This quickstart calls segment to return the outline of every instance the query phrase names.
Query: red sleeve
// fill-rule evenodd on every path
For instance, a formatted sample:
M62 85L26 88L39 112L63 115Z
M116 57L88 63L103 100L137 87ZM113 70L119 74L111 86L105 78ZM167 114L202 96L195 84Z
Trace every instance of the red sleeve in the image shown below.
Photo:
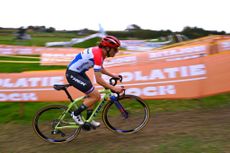
M94 62L94 71L96 72L101 71L103 62L102 51L100 48L93 48Z

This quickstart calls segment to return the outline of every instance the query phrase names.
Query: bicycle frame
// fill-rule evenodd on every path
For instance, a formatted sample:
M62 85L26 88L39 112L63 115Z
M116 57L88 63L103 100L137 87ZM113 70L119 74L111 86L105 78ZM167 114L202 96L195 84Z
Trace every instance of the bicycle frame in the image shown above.
M85 97L85 96L80 97L72 101L71 99L72 99L70 95L70 97L71 102L68 106L68 107L64 113L63 111L63 114L59 117L59 121L55 127L55 130L58 130L68 128L77 128L81 127L74 122L75 121L71 122L68 122L69 125L63 126L59 126L61 121L63 120L68 113L72 107L75 107L76 110L78 108L78 104L76 104L82 102ZM101 98L101 99L96 106L93 111L93 112L89 118L89 119L86 120L84 117L85 116L82 116L82 120L85 122L91 122L97 115L106 102L108 102L110 99L110 95L113 94L110 89L103 89L98 91L100 92L100 93L102 97ZM68 91L67 92L68 94Z
M84 101L87 96L83 96L73 100L67 88L73 85L69 84L54 84L54 89L59 91L61 90L65 91L66 94L71 103L64 105L51 105L43 108L38 111L34 117L32 125L35 132L39 136L44 140L53 143L59 143L72 141L80 132L82 129L87 131L98 128L91 123L98 113L103 109L102 115L102 119L105 126L110 130L116 133L123 134L130 134L135 133L142 129L147 123L149 119L149 108L141 98L137 96L133 95L126 95L124 87L122 93L114 93L109 89L105 89L99 90L100 95L101 99L95 106L89 119L83 116L88 116L86 110L82 115L83 125L78 125L71 116L70 114L77 109ZM115 86L118 81L122 82L122 77L118 77L121 79L111 78L109 81L111 85ZM132 104L135 106L136 110L131 110ZM53 110L60 114L54 115ZM141 115L136 121L136 118L140 113ZM120 125L120 121L124 122ZM49 128L46 128L48 124ZM51 136L55 134L55 137ZM134 117L132 120L132 116Z

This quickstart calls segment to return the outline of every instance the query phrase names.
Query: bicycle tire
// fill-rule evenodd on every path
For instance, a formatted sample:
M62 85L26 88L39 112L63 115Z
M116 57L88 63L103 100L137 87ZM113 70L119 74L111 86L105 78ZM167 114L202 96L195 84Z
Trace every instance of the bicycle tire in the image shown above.
M52 133L53 130L56 123L57 121L58 123L58 117L68 108L64 105L48 105L48 106L41 108L35 115L32 123L33 129L38 136L44 140L51 143L63 143L72 141L80 132L81 128L68 129L58 130L56 134ZM69 112L69 115L66 115L63 121L72 121L72 118ZM67 137L64 137L63 134L67 135ZM58 114L54 114L56 110ZM59 139L59 133L61 137ZM66 130L70 130L70 134L69 131ZM62 123L60 124L65 124L63 123Z
M124 96L118 100L119 102L127 113L128 114L127 118L122 117L121 113L115 104L111 101L105 105L105 106L102 113L102 118L104 123L107 128L116 133L123 134L130 134L135 133L139 131L145 127L149 120L149 118L150 110L147 104L139 97L132 95L126 95Z

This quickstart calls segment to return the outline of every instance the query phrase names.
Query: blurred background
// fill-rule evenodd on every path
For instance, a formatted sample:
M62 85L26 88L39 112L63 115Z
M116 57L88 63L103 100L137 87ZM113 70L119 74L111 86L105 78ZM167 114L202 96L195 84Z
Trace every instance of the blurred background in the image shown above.
M43 152L70 152L111 152L118 153L122 152L191 153L203 152L212 153L228 153L230 149L229 139L230 135L230 90L229 69L230 33L228 16L229 12L227 0L223 0L208 2L202 2L197 0L189 1L178 0L174 1L163 0L159 1L144 0L140 1L120 1L110 2L102 0L94 1L76 1L72 0L60 1L45 0L35 1L23 0L19 1L13 0L1 1L0 19L0 153ZM121 40L121 51L114 60L109 59L104 63L110 70L125 75L125 85L141 83L146 84L141 86L127 86L127 92L143 97L151 109L151 118L149 124L139 133L127 136L114 135L103 125L95 131L82 132L76 140L68 144L50 145L39 138L33 131L31 124L33 117L38 109L44 106L52 104L69 104L60 92L61 99L53 99L59 92L52 93L52 78L65 84L64 72L68 63L76 54L85 48L97 45L101 38L106 35L113 35ZM50 94L34 90L41 88L51 90ZM155 70L159 71L167 79L161 79ZM194 79L201 79L187 84L182 83ZM132 79L128 78L132 73ZM39 97L48 96L44 99ZM197 66L195 70L191 68ZM36 77L41 80L36 81ZM74 95L75 90L71 90Z

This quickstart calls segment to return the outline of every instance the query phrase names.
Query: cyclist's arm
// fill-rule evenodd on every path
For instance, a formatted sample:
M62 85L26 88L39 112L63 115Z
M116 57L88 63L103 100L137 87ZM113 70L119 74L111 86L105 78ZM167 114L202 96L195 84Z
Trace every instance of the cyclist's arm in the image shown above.
M102 73L111 77L115 78L119 77L118 76L109 72L105 69L104 68L102 65L101 73Z
M106 88L110 88L108 89L114 90L114 86L110 85L111 84L106 83L102 77L102 73L100 71L98 72L94 72L96 81L98 84Z

